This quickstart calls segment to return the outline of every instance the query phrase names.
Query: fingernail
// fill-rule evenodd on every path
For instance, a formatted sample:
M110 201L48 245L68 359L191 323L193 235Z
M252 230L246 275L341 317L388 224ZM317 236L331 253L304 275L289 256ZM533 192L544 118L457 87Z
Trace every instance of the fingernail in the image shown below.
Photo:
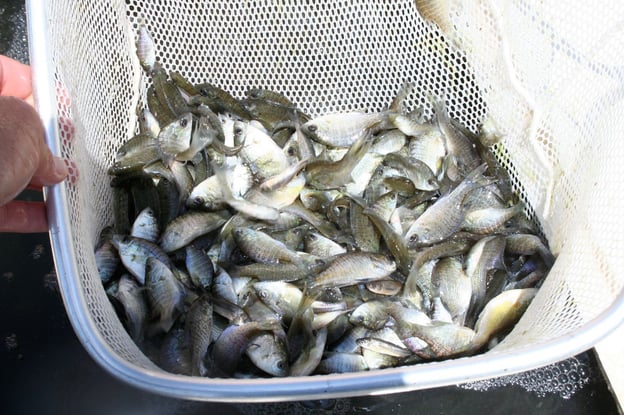
M68 174L68 170L64 159L58 157L54 157L54 161L55 173L58 177L66 177Z

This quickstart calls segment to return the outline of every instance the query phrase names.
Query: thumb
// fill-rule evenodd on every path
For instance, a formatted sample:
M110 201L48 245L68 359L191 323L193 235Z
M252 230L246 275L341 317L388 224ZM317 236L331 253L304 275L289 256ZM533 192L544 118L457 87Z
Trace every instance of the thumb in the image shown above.
M50 150L44 141L41 139L39 147L39 163L32 177L30 184L34 186L48 186L60 182L65 179L68 173L67 167L63 159L53 156Z

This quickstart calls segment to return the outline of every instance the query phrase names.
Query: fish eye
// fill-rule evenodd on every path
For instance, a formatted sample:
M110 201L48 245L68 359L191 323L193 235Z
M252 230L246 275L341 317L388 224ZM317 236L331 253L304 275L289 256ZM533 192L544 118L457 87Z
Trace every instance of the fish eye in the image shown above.
M258 296L262 299L264 299L268 298L268 294L266 290L262 290L258 292Z
M418 235L416 234L412 235L411 235L409 239L410 242L413 243L418 241Z
M242 127L238 126L235 126L233 130L234 134L238 134L237 135L242 133L243 132Z
M307 130L310 132L314 132L317 131L318 127L316 125L312 124L307 126Z
M276 367L279 369L284 369L285 367L285 362L282 360L278 360L276 363Z
M201 93L199 94L203 96L207 96L209 95L208 91L204 88L200 88L199 93Z
M191 207L198 207L204 204L205 202L204 198L200 196L198 196L189 200L191 200Z
M186 126L188 123L188 119L186 118L182 118L179 123L181 127L186 127Z
M294 156L296 155L296 151L294 147L292 146L290 146L287 151L287 154L290 156Z

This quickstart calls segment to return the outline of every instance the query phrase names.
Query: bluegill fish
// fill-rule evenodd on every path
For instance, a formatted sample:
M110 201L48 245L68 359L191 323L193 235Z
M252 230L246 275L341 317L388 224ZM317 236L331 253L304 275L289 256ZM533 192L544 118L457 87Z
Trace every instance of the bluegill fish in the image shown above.
M215 230L221 227L229 217L228 213L224 211L216 212L189 212L180 216L168 224L166 228L164 229L160 238L160 245L165 252L170 252L185 246L198 237Z
M327 338L327 328L322 328L317 330L313 340L308 343L302 350L302 351L296 360L290 365L290 376L305 376L313 373L321 360L326 346Z
M421 244L425 245L440 242L446 239L458 230L462 223L465 215L462 205L464 199L469 192L479 186L483 186L490 183L490 180L481 175L485 172L486 165L482 165L474 170L454 189L448 194L441 197L415 221L412 225L406 232L405 237L411 245Z
M326 269L314 277L308 286L311 290L330 286L340 287L373 281L385 278L396 270L396 263L386 256L372 253L354 252L339 255L330 263Z
M311 120L302 125L302 131L311 138L316 141L331 147L350 147L368 130L377 124L384 122L387 118L387 114L379 113L349 112L324 115Z
M208 255L200 249L193 245L188 245L186 248L185 263L189 276L195 287L203 291L211 288L215 273L214 264Z
M322 160L309 162L306 168L306 178L308 183L317 188L326 190L338 188L352 181L351 173L372 144L370 130L366 130L352 145L342 159L336 162L331 162Z
M257 262L266 263L276 263L285 262L295 264L301 263L301 259L299 255L286 247L283 243L272 238L264 232L254 230L246 228L237 228L233 230L233 235L238 245L244 253Z
M522 315L537 292L536 288L528 288L526 289L517 289L505 291L494 298L487 303L481 312L475 326L476 337L474 341L477 348L486 344L492 336L516 323Z
M266 321L253 321L239 325L231 325L226 328L215 342L212 352L213 358L219 369L226 375L232 375L235 371L238 364L242 356L255 338L265 332L271 332L279 327L279 322L275 320L270 320Z
M131 236L144 239L152 242L156 242L160 233L156 216L152 208L148 207L139 213L133 224L131 231Z
M96 264L101 281L105 284L111 281L121 261L111 241L110 240L106 240L99 245L95 250L95 258Z
M186 113L176 119L162 128L159 133L157 140L158 140L159 150L166 165L169 165L179 154L188 150L190 146L192 134L192 127L193 121L191 113Z
M433 295L438 297L442 303L448 310L454 322L463 326L472 296L472 284L471 279L466 273L463 268L463 263L456 257L448 257L442 259L436 263L432 275L432 279Z
M113 244L117 249L122 262L126 268L137 280L143 286L146 276L146 264L149 258L155 258L167 265L173 264L166 253L157 245L149 241L143 239L120 235L114 235L112 241Z
M196 376L206 376L208 372L204 362L204 358L208 350L208 347L211 342L212 337L213 304L209 296L205 294L194 301L190 308L185 321L185 331L189 339L191 356L192 374Z
M123 306L126 319L126 326L131 337L138 343L142 343L146 328L149 315L149 309L146 301L144 297L142 288L131 275L125 274L119 279L119 284L116 297Z
M185 290L181 283L177 280L170 268L166 264L153 257L147 259L146 270L145 285L147 289L146 293L154 315L158 320L154 327L159 331L167 332L171 329L178 315L183 311L184 301L186 294Z
M138 38L136 44L137 55L140 63L143 68L147 73L151 73L155 66L156 62L156 51L154 41L151 35L147 29L145 25L139 25L139 31Z
M271 333L267 333L256 336L246 349L246 354L255 365L257 367L270 375L277 377L283 377L289 374L289 365L286 345L282 337L276 336Z
M351 353L333 353L320 361L316 369L318 373L345 373L363 371L369 369L365 359L361 354Z

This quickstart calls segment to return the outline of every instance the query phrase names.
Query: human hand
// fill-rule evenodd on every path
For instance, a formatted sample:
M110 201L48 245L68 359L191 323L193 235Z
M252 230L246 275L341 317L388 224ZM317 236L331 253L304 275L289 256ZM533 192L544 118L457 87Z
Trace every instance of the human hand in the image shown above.
M0 228L0 232L14 232L23 233L46 232L48 228L45 205L40 202L15 201L14 198L27 187L36 189L61 182L67 176L68 171L63 160L53 156L44 139L44 130L40 119L35 110L28 102L32 103L31 68L0 54Z

